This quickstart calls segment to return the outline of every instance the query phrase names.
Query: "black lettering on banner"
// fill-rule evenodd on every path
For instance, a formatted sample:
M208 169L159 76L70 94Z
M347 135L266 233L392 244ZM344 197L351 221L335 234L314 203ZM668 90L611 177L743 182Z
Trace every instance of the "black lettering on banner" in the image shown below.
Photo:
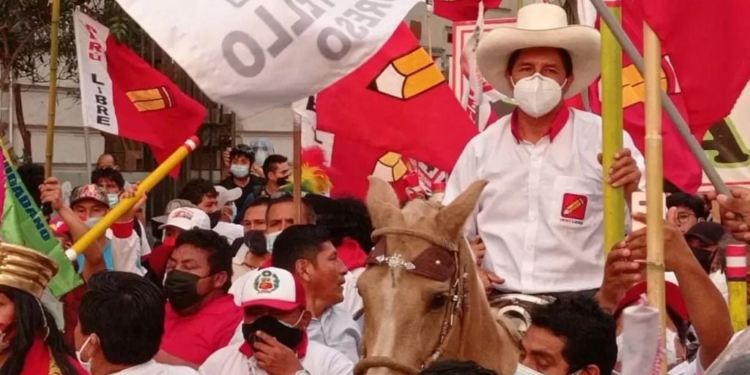
M97 115L100 115L109 116L107 107L100 105L101 106L97 106Z
M319 50L323 56L330 60L337 61L346 56L351 49L352 43L350 39L341 31L332 27L328 27L320 31L317 42ZM338 39L340 46L340 51L334 51L331 45L330 40L332 37Z
M335 20L338 25L344 27L349 35L357 39L362 39L368 35L369 31L366 27L362 26L357 26L350 20L346 18L342 17L337 17Z
M702 148L707 151L716 151L717 153L713 159L714 162L720 164L731 164L747 162L750 158L747 151L740 144L734 133L726 121L722 119L711 127L709 131L713 139L711 140L706 140L702 142Z
M305 31L312 25L315 20L319 15L324 13L322 9L316 7L313 11L314 15L316 9L320 14L314 18L298 6L297 5L295 0L284 0L287 5L299 16L298 20L292 24L291 29L297 36L301 35ZM300 1L306 1L304 0L297 0Z
M264 7L262 6L256 8L255 12L274 34L276 35L277 39L272 45L267 48L272 57L276 57L294 41L292 37L278 20Z
M102 88L100 87L96 88L98 89L98 93L101 94L103 94Z
M391 8L393 5L379 3L375 1L369 0L358 0L354 7L361 12L369 13L373 13L377 17L382 19L386 16L386 12L379 8Z
M97 104L102 105L107 105L107 100L106 96L102 95L95 95L95 97Z
M238 9L243 7L249 0L226 0L229 4Z
M97 80L97 76L96 74L92 74L92 82L95 84L100 85L104 85L104 83L100 82Z
M257 41L249 35L240 31L233 31L226 36L222 43L222 52L229 66L239 75L249 78L253 78L263 71L265 64L265 55L263 49ZM239 59L234 49L237 44L240 44L247 48L253 56L253 61L252 65L248 65Z
M349 18L354 18L354 21L358 23L365 23L368 28L372 28L376 26L380 21L380 19L363 14L353 9L349 9L343 13L343 16Z
M326 11L311 0L296 0L297 3L302 4L309 4L311 8L311 15L317 19L321 17L320 16L324 15ZM288 1L290 0L285 0Z
M109 117L103 116L97 116L96 119L96 123L102 125L109 126L110 124L109 120L110 121Z

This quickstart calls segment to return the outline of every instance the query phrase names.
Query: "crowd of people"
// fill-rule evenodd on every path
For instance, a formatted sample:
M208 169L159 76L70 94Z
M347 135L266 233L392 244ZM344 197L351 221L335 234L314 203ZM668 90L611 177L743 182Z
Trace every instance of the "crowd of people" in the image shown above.
M365 313L357 282L371 261L373 222L363 200L305 194L298 221L289 187L292 169L286 156L269 155L256 163L256 153L244 144L223 153L223 180L216 182L200 179L185 180L177 198L167 203L162 216L145 218L146 194L73 262L85 284L61 297L65 320L59 324L41 298L58 267L52 260L26 247L0 243L0 375L74 374L351 375L362 356ZM627 308L644 303L647 224L643 214L623 215L627 226L640 221L646 228L628 231L626 238L604 253L602 184L624 189L625 199L644 187L643 158L628 135L609 172L601 170L601 118L566 106L563 99L579 93L598 75L599 37L597 30L567 24L564 12L551 4L535 4L520 10L518 24L533 30L513 27L499 28L484 39L477 52L478 65L488 83L518 103L518 109L472 140L466 147L448 181L443 205L451 203L476 180L488 181L464 230L492 310L518 334L518 374L569 375L609 375L621 370L625 346L623 315ZM667 321L665 358L671 375L699 375L714 363L735 336L727 305L726 246L750 242L750 190L734 188L731 195L674 193L668 196L664 233ZM50 224L63 247L69 248L121 201L136 195L137 182L126 182L112 155L102 154L88 184L74 188L67 204L58 178L44 178L37 165L19 167L22 180L38 204L51 206ZM437 356L420 369L421 374L497 374L475 363ZM747 374L750 369L750 359L738 358L721 375Z

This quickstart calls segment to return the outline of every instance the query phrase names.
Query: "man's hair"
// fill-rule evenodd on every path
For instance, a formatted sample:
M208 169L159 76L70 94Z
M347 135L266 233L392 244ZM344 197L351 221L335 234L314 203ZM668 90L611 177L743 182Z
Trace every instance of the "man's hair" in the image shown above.
M420 372L419 375L498 375L495 371L481 367L476 362L472 361L446 360L434 362L426 369Z
M566 75L566 77L570 77L573 73L573 66L572 59L569 52L566 50L561 48L557 48L558 51L562 60ZM507 68L507 73L510 74L516 62L520 56L522 51L521 49L512 52L509 58Z
M81 330L84 335L96 334L99 338L100 344L105 358L110 364L133 366L148 362L158 353L161 343L161 338L164 332L165 310L164 311L165 298L157 286L147 279L132 273L115 271L102 271L92 276L87 285L88 289L82 298L79 311Z
M565 346L562 353L569 366L568 373L573 373L591 365L596 365L599 369L601 374L610 374L614 368L617 359L616 324L614 317L604 312L592 298L587 296L575 295L562 297L550 304L540 306L531 313L532 325L539 328L547 329L564 342Z
M43 184L45 179L44 177L45 173L43 166L39 164L23 164L18 167L17 171L23 184L26 186L27 190L37 205L41 207L41 200L39 186Z
M294 225L287 228L278 236L273 245L272 258L272 264L276 267L284 269L292 273L295 273L295 265L298 260L304 259L316 264L317 254L322 250L322 245L326 242L330 242L330 235L327 230L319 226L312 224L306 225Z
M244 208L243 211L243 215L249 209L253 207L257 207L265 205L269 205L270 201L270 198L266 197L259 197L255 199L254 199L247 204Z
M200 178L189 180L184 186L183 186L179 193L177 198L187 200L196 205L200 204L204 196L214 197L218 196L218 192L216 190L213 183L207 180Z
M231 279L233 274L232 261L233 256L230 245L227 238L211 230L208 230L195 228L190 230L184 231L177 236L175 248L184 245L190 245L208 252L208 259L211 275L226 271L228 278L223 287L226 292L231 288Z
M123 190L125 185L125 181L123 176L121 172L112 168L101 168L93 171L91 177L91 184L98 184L98 182L103 179L112 181L117 185L120 190Z
M371 238L371 234L373 230L373 225L367 208L364 202L356 198L342 198L334 199L323 196L309 194L305 198L310 201L314 209L317 224L326 228L331 232L333 245L339 247L346 237L356 240L361 249L368 253L374 245Z
M273 206L278 204L285 203L294 203L293 194L284 193L279 196L274 198L269 199L266 214L266 218L268 221L268 214ZM305 207L307 215L308 223L315 224L316 220L315 212L312 205L306 197L302 197L302 205Z
M97 165L102 158L106 156L110 156L112 158L113 162L116 166L117 162L117 160L114 154L105 152L99 156L97 160Z
M285 156L277 154L273 154L268 156L265 160L263 164L263 168L264 178L268 178L268 174L277 170L278 164L283 163L288 161L288 158Z
M684 207L690 209L695 214L697 219L705 219L707 215L705 203L701 197L681 192L668 195L667 197L666 204L668 209L674 207Z

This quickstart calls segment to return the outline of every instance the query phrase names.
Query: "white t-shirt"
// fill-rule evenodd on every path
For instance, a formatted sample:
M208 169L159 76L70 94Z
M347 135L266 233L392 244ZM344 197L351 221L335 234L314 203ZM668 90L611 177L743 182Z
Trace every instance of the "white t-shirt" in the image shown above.
M267 375L265 371L259 368L255 357L246 357L239 349L243 343L236 343L228 346L212 354L200 367L199 372L204 375ZM342 354L333 349L326 347L315 342L309 341L305 357L301 359L301 366L312 375L351 375L353 371L353 364Z
M199 372L191 368L182 366L175 366L158 363L153 360L140 365L135 366L113 373L113 375L141 375L139 374L148 375L199 375Z
M702 375L704 371L701 366L698 359L690 362L684 362L676 366L668 371L668 375Z

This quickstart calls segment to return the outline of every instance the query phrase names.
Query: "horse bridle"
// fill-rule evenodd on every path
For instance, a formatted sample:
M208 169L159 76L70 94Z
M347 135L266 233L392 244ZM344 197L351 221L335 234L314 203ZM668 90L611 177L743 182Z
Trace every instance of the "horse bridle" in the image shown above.
M386 227L374 231L372 237L376 244L368 259L368 265L379 266L388 266L391 270L400 269L438 281L450 280L450 289L448 299L448 309L441 325L441 333L437 346L428 357L422 360L419 368L400 363L388 357L367 357L363 342L362 353L362 360L355 366L354 375L361 375L371 368L384 367L406 374L415 375L442 356L447 345L447 338L452 334L456 317L462 314L464 302L466 298L466 286L468 275L466 271L466 265L461 262L458 244L430 234L409 229ZM388 255L386 244L386 237L396 235L414 237L427 241L432 245L426 249L413 259L407 262L397 253Z

